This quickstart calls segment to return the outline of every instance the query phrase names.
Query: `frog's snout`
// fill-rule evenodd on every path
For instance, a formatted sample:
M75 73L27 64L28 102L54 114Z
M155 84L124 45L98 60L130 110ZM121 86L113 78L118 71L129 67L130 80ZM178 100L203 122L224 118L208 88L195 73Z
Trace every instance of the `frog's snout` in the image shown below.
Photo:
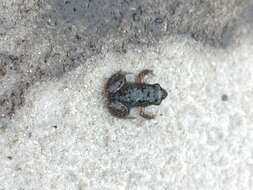
M165 99L166 98L168 94L166 90L162 88L161 91L162 89L162 99Z

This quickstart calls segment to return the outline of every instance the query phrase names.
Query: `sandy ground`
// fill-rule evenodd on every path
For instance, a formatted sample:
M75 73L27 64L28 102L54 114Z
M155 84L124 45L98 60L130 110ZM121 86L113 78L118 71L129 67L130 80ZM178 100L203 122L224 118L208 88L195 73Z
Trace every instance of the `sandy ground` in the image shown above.
M91 6L91 11L86 14L76 9L89 1L44 1L1 1L0 38L0 114L0 190L60 189L97 190L179 190L215 189L248 190L253 189L253 39L252 31L253 7L248 1L233 1L229 4L225 1L216 1L199 4L199 1L169 1L170 8L177 6L172 11L162 3L150 9L148 0L140 4L138 0L129 7L116 5L111 0L104 4L99 1ZM132 110L130 115L136 119L119 119L111 116L108 112L103 91L105 82L111 75L119 70L133 72L127 79L132 80L135 74L145 68L152 69L155 75L147 77L146 82L159 84L168 91L168 96L161 105L148 107L147 111L156 114L155 120L146 120L140 117L137 110ZM144 24L155 15L174 24L164 27L164 22L158 19L159 26L149 28L148 32L141 30ZM117 19L112 22L106 22L115 19L110 14L111 6L118 15L125 15L119 24ZM129 23L129 13L137 24ZM77 13L69 17L70 13L75 7ZM163 17L167 10L171 11L168 18ZM95 17L94 8L102 12ZM96 30L102 26L106 26L103 31ZM204 21L200 17L209 14ZM192 11L184 12L185 8ZM217 30L212 31L215 25ZM55 26L56 19L59 24ZM94 22L94 27L89 25Z

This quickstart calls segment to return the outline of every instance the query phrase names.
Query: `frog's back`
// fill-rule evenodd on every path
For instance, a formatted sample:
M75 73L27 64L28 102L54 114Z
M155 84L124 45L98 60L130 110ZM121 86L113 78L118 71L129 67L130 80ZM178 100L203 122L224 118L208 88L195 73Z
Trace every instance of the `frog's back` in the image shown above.
M112 100L121 102L122 103L129 107L143 106L141 107L143 107L151 105L159 105L161 102L161 96L162 96L161 92L161 88L159 84L153 84L133 83L127 83L116 93L113 95Z

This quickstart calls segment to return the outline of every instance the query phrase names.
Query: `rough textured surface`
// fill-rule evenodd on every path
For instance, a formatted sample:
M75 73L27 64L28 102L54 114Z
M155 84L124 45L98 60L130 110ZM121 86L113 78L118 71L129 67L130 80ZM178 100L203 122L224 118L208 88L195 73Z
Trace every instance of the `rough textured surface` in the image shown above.
M245 12L245 7L249 7L249 0L222 0L217 1L209 0L205 1L199 0L159 0L155 1L151 0L105 0L98 0L94 1L88 0L22 0L18 1L10 0L1 0L0 5L0 70L1 86L8 86L0 90L0 118L11 117L20 106L25 101L22 96L23 92L37 81L46 80L52 78L58 78L63 76L63 74L82 64L85 64L87 59L100 53L105 44L109 43L115 51L125 54L129 45L133 44L137 46L152 46L165 35L180 34L188 35L201 42L216 47L226 47L231 41L233 36L233 32L237 25L242 13ZM6 63L11 64L15 64L16 69L10 72L6 67ZM16 100L14 102L11 94L14 94Z
M186 38L173 37L168 39L164 39L156 47L145 49L132 48L124 55L107 52L95 58L88 60L87 64L74 70L61 79L36 84L26 93L26 103L11 122L2 130L0 147L1 153L1 165L4 169L0 171L1 188L8 189L36 189L41 187L48 189L177 189L252 189L253 185L252 155L253 141L252 108L253 96L253 64L252 48L253 39L242 40L238 41L241 45L235 49L225 50L218 50L211 48L205 48L200 44ZM127 71L137 72L144 67L153 68L156 75L148 81L158 82L169 91L169 96L161 106L148 109L158 115L154 121L148 121L138 117L134 120L122 120L111 117L104 105L105 100L102 95L103 85L107 78L116 71L123 68ZM137 113L132 112L133 117Z
M222 189L253 189L253 34L253 3L249 1L201 1L197 0L185 1L101 1L59 1L27 0L21 1L1 0L0 5L0 165L0 190L15 189L75 189L110 190L127 189L131 190ZM121 69L136 73L144 68L153 69L156 75L146 80L152 83L159 82L169 93L168 97L159 107L151 107L147 110L157 115L156 120L148 121L138 117L136 110L130 113L138 118L133 120L122 120L111 117L106 108L103 87L107 79L115 72Z

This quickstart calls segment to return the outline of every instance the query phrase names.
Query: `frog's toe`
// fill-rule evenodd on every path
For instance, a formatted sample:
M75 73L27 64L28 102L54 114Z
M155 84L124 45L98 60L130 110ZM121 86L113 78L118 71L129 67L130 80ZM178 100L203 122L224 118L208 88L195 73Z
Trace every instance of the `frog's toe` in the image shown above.
M154 75L153 70L147 69L145 69L141 71L138 75L136 79L136 82L143 83L144 81L145 76L150 74L153 75Z
M155 115L148 113L146 113L144 108L142 107L140 107L140 113L139 111L140 116L146 119L150 120L155 118Z
M129 114L129 108L123 104L119 102L111 102L108 104L108 108L110 112L112 115L120 118L124 118L128 116Z

